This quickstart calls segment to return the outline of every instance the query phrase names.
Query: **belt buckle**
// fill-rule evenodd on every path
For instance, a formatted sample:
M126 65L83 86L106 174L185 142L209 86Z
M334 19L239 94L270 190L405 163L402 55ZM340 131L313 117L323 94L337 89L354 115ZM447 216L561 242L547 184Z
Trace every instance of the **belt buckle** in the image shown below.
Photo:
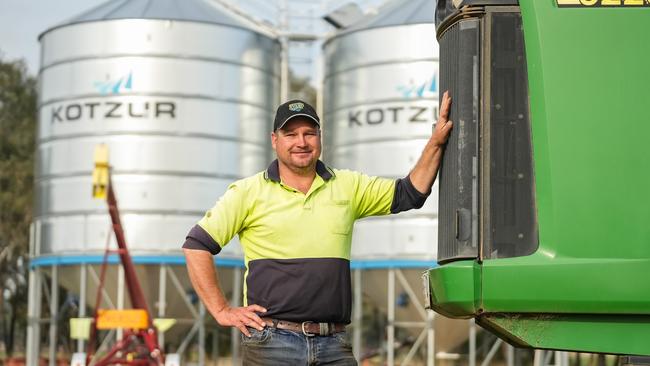
M309 323L315 324L311 321L305 321L301 323L301 329L303 334L308 337L313 337L317 334L307 332L305 328L305 325Z

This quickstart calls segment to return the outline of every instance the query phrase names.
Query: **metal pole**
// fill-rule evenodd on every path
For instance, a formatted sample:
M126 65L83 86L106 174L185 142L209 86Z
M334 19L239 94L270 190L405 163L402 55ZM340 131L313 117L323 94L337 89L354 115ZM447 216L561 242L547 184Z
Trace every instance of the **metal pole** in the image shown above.
M78 318L86 318L86 302L87 280L87 276L86 263L80 265L80 276L79 301ZM77 344L77 352L82 353L85 349L84 340L82 339L78 339Z
M535 366L542 366L544 363L544 351L542 350L535 350L533 364Z
M280 37L281 51L281 65L280 94L281 102L283 103L289 99L289 67L288 54L289 42L286 36Z
M205 321L206 309L203 303L199 301L199 310L200 318L199 322L200 322L198 334L199 359L198 362L199 366L205 366Z
M40 328L41 306L42 297L41 290L41 276L39 268L32 268L29 272L29 284L28 317L26 360L28 366L36 366L39 364L40 344Z
M515 354L515 349L513 346L509 345L507 345L507 366L514 366Z
M435 364L435 314L434 310L427 310L427 366L434 366Z
M469 322L469 366L476 366L476 330L475 323L474 319L470 319Z
M124 271L123 266L118 265L117 268L117 310L124 310ZM116 336L116 340L123 340L123 329L117 329Z
M357 268L354 273L354 316L353 339L353 345L354 357L359 361L361 353L362 321L362 307L361 270Z
M212 333L213 333L212 342L212 356L213 364L218 365L219 363L219 352L218 343L219 329L215 328Z
M166 310L166 265L161 263L159 270L159 275L158 314L158 318L164 318ZM165 342L165 332L158 332L158 338L159 342L160 350L164 352Z
M232 306L236 307L240 306L240 302L242 291L241 269L236 266L233 270L233 290L231 302ZM240 364L239 357L240 340L239 331L237 328L233 327L231 330L232 360L234 366Z
M289 26L288 21L288 11L287 0L280 0L280 20L279 24L281 31L286 35L280 36L281 52L281 69L280 92L281 101L282 103L288 100L289 96L289 41L287 35Z
M395 333L394 323L395 321L395 270L391 268L388 272L388 311L387 340L387 366L394 366L394 355Z
M58 327L58 297L59 293L58 288L58 265L52 265L51 282L50 314L49 352L49 366L56 366L56 359Z
M502 343L502 339L497 339L484 359L481 365L482 366L488 366L490 363L492 359L500 347Z

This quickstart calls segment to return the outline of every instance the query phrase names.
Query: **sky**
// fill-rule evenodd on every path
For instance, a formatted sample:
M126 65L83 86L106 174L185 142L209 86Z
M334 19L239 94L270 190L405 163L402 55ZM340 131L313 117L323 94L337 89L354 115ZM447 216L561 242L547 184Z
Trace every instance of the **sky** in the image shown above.
M40 33L81 13L105 1L106 0L0 0L0 51L2 55L2 60L7 61L18 59L25 59L30 74L34 75L38 73L40 49L40 45L37 39Z
M0 0L0 60L11 61L18 59L24 59L30 74L34 76L38 74L40 51L38 37L41 33L82 13L106 1L107 0ZM325 34L329 27L319 18L324 14L350 1L351 0L286 0L288 7L296 17L289 20L292 31L299 33ZM312 78L312 83L318 79L318 65L314 63L320 51L320 41L305 48L298 45L290 49L290 66L297 76ZM279 17L280 0L212 0L225 2L239 7L258 19L263 19L275 23L272 18ZM355 0L357 4L366 11L374 9L387 0Z

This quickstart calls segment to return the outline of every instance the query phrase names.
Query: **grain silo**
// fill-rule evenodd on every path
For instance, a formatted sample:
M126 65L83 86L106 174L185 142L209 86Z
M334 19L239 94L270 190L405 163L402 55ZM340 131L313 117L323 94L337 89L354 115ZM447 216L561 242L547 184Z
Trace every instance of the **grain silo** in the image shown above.
M36 198L31 255L28 355L33 359L47 343L51 365L66 329L62 309L79 306L78 317L89 317L94 306L99 268L107 244L115 248L105 202L91 199L94 146L103 142L109 146L113 178L127 240L152 315L178 320L163 339L169 351L184 351L197 339L204 343L206 330L201 319L206 313L191 291L180 249L187 232L224 191L230 182L264 169L270 158L269 133L274 107L278 104L280 44L271 33L207 0L124 0L107 2L41 34L41 66L39 76L39 118L37 144ZM236 301L241 295L240 282L241 252L236 242L230 245L219 255L220 274L225 293ZM101 307L129 308L124 292L124 280L117 265L110 268ZM41 309L42 287L50 309ZM78 341L76 351L84 351L84 341ZM204 356L200 347L199 363Z
M353 169L372 175L394 178L403 178L415 164L430 135L438 114L438 47L433 19L436 2L431 0L402 0L388 3L374 15L368 16L352 26L340 30L325 42L324 109L324 141L325 161L334 167ZM352 252L352 266L355 270L357 301L364 295L372 299L387 316L387 344L394 344L397 328L409 328L403 333L418 337L418 345L426 344L429 362L433 362L434 330L444 330L445 337L435 337L435 351L447 351L466 339L467 329L466 323L455 323L437 316L434 325L433 314L424 310L420 273L436 264L438 189L436 184L424 208L392 216L364 219L355 224ZM388 363L393 362L393 347L388 347ZM360 349L360 334L355 334L355 348ZM357 309L357 323L361 312Z

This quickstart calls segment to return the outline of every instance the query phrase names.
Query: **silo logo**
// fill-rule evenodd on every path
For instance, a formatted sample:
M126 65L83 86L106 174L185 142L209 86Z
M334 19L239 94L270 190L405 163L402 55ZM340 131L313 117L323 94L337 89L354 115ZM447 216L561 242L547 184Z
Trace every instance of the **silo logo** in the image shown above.
M378 107L370 107L372 108L363 107L354 110L348 111L348 127L352 128L366 126L373 126L403 123L432 123L436 120L438 113L438 108L434 105L415 105L400 103L385 105Z
M81 120L91 120L96 118L111 119L121 119L125 118L138 119L157 119L165 116L174 119L176 114L176 103L169 101L139 101L135 102L107 101L105 102L75 102L64 104L55 105L51 107L51 123L60 122L69 122Z
M417 97L419 98L432 96L436 94L438 90L437 79L437 75L433 74L430 78L422 82L416 83L411 80L406 84L400 85L396 88L398 92L400 92L405 99L413 98Z
M436 95L438 90L437 76L434 72L432 76L421 82L414 82L412 79L407 83L397 86L396 90L400 93L404 101L396 103L386 104L376 107L360 107L348 112L348 126L352 128L366 126L372 126L403 123L433 123L437 119L438 109L434 103L418 103L419 105L413 105L416 100L423 98L428 98Z
M113 94L118 94L124 90L132 91L132 71L125 75L116 81L112 80L100 82L95 82L94 84L96 88L102 95Z
M172 101L163 101L147 99L143 99L120 101L116 100L104 101L71 102L58 104L51 107L51 123L60 122L68 122L82 120L92 120L96 118L100 118L109 120L114 119L157 119L165 117L173 119L176 118L176 103ZM94 86L102 96L107 96L118 95L125 91L133 91L133 78L132 71L117 80L112 80L101 82L95 82Z

